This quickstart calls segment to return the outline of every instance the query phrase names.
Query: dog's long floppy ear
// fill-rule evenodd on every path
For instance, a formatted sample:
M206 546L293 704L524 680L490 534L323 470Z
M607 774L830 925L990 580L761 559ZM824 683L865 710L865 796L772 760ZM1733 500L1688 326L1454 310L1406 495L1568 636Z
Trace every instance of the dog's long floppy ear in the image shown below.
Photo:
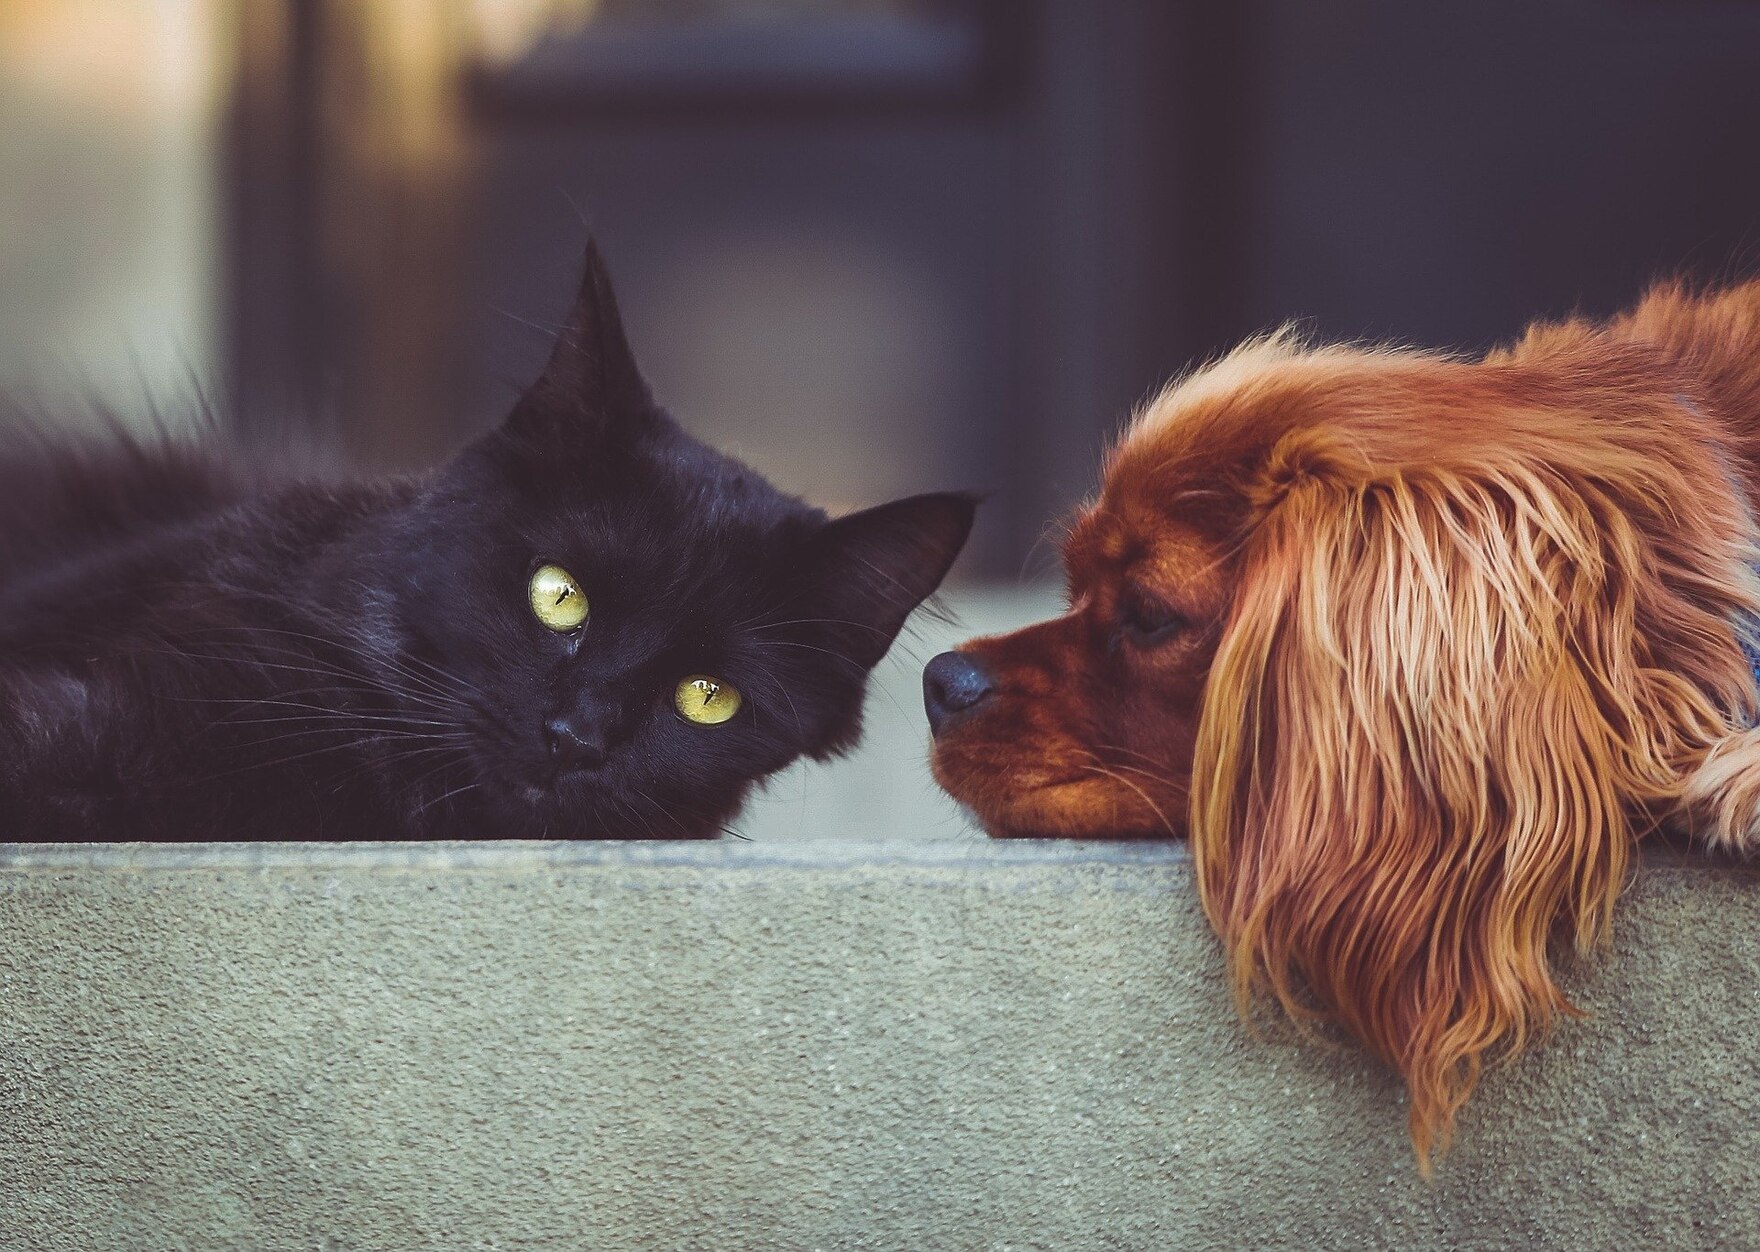
M1634 517L1616 482L1620 473L1701 492L1704 483L1663 483L1671 468L1628 457L1622 466L1574 476L1534 461L1448 469L1438 462L1389 468L1322 430L1286 435L1259 479L1244 576L1206 688L1193 772L1192 840L1203 903L1229 950L1232 979L1244 1013L1254 986L1264 983L1293 1015L1338 1021L1404 1075L1409 1087L1411 1135L1423 1169L1442 1148L1488 1054L1515 1050L1571 1008L1555 981L1548 944L1556 938L1585 951L1604 937L1635 841L1632 813L1663 812L1682 799L1683 777L1752 710L1753 688L1731 626L1699 592L1726 575L1669 568L1679 552L1716 546L1702 535L1672 545L1663 522ZM1667 657L1661 622L1694 658L1686 668Z

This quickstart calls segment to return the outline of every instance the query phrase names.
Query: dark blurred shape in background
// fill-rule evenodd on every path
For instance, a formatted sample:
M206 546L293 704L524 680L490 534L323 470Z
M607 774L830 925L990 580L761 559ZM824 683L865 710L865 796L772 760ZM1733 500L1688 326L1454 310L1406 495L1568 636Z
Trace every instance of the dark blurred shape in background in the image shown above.
M787 487L834 507L942 485L993 489L965 574L1014 580L1049 520L1091 487L1099 448L1136 402L1190 361L1293 316L1326 333L1481 348L1538 314L1612 310L1655 274L1682 269L1708 278L1760 267L1760 2L1502 0L1420 5L1377 0L382 0L5 0L0 18L0 387L84 385L140 409L143 387L172 408L197 374L253 434L305 423L371 466L417 465L497 418L541 359L591 225L617 273L632 333L660 397L698 434L736 450Z

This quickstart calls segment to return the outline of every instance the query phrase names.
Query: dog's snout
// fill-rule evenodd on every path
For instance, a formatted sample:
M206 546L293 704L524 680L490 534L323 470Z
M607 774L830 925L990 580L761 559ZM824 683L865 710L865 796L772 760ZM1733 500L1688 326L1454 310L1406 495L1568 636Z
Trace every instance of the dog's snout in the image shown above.
M932 733L937 735L952 722L976 709L994 694L994 687L988 674L968 656L955 650L933 657L925 668L923 677L925 709Z

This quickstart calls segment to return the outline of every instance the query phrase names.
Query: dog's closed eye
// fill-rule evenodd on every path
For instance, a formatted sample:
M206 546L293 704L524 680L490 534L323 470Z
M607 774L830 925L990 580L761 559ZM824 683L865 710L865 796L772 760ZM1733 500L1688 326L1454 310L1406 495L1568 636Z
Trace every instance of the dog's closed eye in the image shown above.
M1139 647L1153 647L1176 638L1191 626L1189 619L1157 598L1147 595L1133 588L1121 599L1119 633L1122 638Z

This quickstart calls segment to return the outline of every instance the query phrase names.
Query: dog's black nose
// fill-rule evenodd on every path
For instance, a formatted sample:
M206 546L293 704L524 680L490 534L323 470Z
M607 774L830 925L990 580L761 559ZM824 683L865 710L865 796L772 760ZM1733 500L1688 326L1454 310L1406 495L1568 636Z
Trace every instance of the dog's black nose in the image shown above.
M551 718L545 727L550 754L558 769L590 769L603 765L608 757L603 733L597 728L577 718L567 717Z
M994 693L994 688L988 675L966 655L956 651L949 651L932 658L925 668L923 677L925 709L932 733L937 735L949 724L978 707Z

